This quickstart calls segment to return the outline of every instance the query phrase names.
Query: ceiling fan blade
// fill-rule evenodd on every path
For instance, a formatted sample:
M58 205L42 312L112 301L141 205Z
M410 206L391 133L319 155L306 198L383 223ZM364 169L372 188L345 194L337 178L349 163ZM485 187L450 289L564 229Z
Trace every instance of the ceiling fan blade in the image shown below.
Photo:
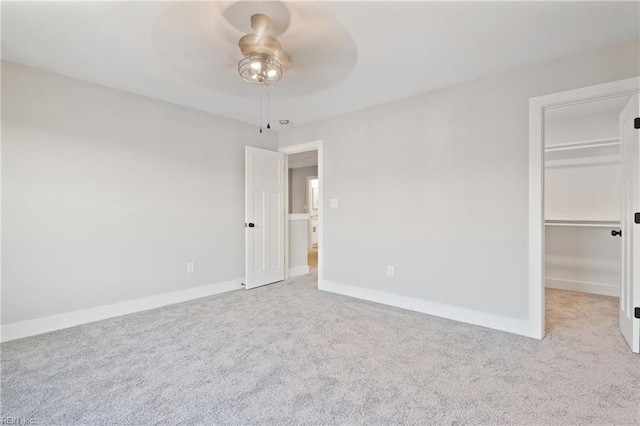
M291 24L286 32L279 37L284 50L291 59L290 65L286 70L279 84L278 92L284 95L288 92L299 94L310 93L330 87L345 79L355 67L358 57L357 47L353 38L346 29L330 15L313 5L305 2L288 4L291 16Z
M282 1L238 1L231 4L227 3L224 5L222 14L227 23L244 34L251 33L258 30L252 28L252 16L259 14L269 17L268 30L269 34L277 38L286 31L290 24L290 16L288 8Z
M238 45L242 54L246 56L251 53L266 53L278 56L282 50L280 42L274 37L264 34L257 34L247 34L240 38Z

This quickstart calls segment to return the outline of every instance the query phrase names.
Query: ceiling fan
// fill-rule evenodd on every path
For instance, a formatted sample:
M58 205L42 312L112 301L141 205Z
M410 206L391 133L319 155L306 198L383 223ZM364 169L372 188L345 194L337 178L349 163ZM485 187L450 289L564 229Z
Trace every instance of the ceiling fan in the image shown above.
M353 71L358 59L357 46L349 31L321 2L232 0L226 1L163 2L163 12L159 14L152 33L154 48L159 58L169 69L183 79L212 91L211 103L217 93L250 99L255 98L258 87L270 87L272 95L285 99L297 98L321 92L337 85ZM240 70L244 70L250 84L238 75ZM251 57L239 66L246 57Z
M238 44L243 57L238 64L238 71L242 79L252 84L270 85L279 81L282 76L283 70L289 63L289 57L283 52L281 44L278 39L268 34L270 26L270 18L266 15L258 13L251 16L251 27L255 32L242 36L239 41Z

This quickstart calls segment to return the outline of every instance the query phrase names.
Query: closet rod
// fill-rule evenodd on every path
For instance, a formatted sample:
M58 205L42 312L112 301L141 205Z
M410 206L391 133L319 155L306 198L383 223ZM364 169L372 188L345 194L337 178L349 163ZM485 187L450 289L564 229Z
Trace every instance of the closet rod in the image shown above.
M554 220L550 220L545 222L545 226L555 226L578 227L588 227L611 228L620 228L620 222L614 221L572 221Z
M568 143L562 144L552 145L545 147L545 152L565 151L567 150L582 149L599 147L614 146L620 146L619 138L610 138L608 139L604 139L588 141Z

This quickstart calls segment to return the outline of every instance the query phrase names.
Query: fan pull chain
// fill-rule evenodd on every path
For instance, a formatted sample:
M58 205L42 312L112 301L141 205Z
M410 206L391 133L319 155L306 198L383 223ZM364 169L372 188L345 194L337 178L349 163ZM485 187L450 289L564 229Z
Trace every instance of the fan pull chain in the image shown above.
M267 106L267 129L269 129L271 128L270 123L270 89L268 85L267 87L267 99L268 97Z
M262 94L260 91L260 128L259 132L262 133L263 133L262 126Z

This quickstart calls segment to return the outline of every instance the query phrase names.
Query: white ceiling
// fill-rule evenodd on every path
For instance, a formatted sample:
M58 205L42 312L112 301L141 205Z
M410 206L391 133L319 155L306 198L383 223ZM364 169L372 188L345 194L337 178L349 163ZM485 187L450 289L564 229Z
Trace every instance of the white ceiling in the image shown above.
M3 2L2 6L2 58L7 60L255 124L259 123L258 101L260 89L241 81L236 72L236 65L241 56L236 44L239 37L248 30L248 16L254 11L263 10L275 15L277 35L293 62L281 81L271 88L271 124L277 130L279 118L289 118L292 125L299 125L555 58L633 38L639 37L639 2L284 2L236 3L206 2Z

